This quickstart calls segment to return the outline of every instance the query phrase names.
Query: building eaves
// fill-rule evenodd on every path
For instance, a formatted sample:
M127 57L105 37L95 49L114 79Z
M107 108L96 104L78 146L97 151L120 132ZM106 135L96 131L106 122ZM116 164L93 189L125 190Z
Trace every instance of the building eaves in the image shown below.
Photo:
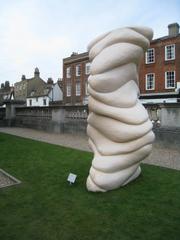
M151 43L159 42L170 39L179 38L180 36L180 34L176 35L178 36L168 36L170 35L166 36L165 36L155 39L152 40Z
M140 94L140 99L149 99L160 98L158 99L163 98L169 98L180 97L180 92L167 92L163 93L154 93L144 94Z
M87 60L89 59L89 55L88 52L84 52L82 53L68 57L63 59L63 63L65 64L69 63L76 62L84 60L88 59Z

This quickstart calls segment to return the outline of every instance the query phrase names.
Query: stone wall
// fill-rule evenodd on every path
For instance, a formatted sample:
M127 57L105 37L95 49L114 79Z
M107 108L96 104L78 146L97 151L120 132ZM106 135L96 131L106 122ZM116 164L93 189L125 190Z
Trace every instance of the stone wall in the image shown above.
M176 103L178 104L166 104L160 105L161 110L160 111L160 116L161 126L163 127L170 128L168 127L180 128L180 103Z
M5 112L6 112L5 108L0 108L0 120L6 119L5 118Z
M13 124L18 127L27 127L35 129L43 130L47 130L52 118L52 109L50 108L42 107L44 108L38 107L18 107L20 108L16 108L16 116L15 121Z
M68 106L55 107L51 106L53 107L26 107L16 108L16 118L14 123L12 124L18 127L27 127L52 132L61 133L84 134L86 133L87 121L88 110L87 106L74 106L76 107Z
M175 129L176 128L180 128L180 102L176 103L172 103L156 104L146 104L144 105L148 112L150 119L153 120L154 124L158 124L159 125L163 128L171 128Z
M154 143L153 146L153 150L151 154L148 158L143 161L146 163L166 167L174 169L180 169L180 131L179 129L175 129L165 128L159 127L161 128L155 128L154 130L156 138Z
M0 127L4 127L2 126L6 125L5 121L6 109L4 108L0 108Z
M19 127L26 127L55 132L60 133L60 132L65 133L85 134L86 132L87 123L88 109L87 105L79 106L61 106L39 107L15 107L15 112L13 108L8 105L8 109L13 109L12 114L12 120L10 117L10 112L6 110L6 119L8 119L8 125L11 125ZM165 103L163 104L146 104L144 105L148 112L149 116L153 123L154 127L159 127L169 129L180 129L180 103ZM0 119L4 118L5 109L0 109Z
M77 134L82 135L86 134L87 120L88 110L87 106L62 106L60 107L16 107L16 117L12 119L5 119L5 109L0 109L0 127L5 126L27 127L30 128L48 131L48 132ZM153 122L156 139L153 145L153 149L152 154L144 161L156 165L164 166L172 168L180 169L180 104L169 104L153 105L147 104L145 106L148 111L150 118Z

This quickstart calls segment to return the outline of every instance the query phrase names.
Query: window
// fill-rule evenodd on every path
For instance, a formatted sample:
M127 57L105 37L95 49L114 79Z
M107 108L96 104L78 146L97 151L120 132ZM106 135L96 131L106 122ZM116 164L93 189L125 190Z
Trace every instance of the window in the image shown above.
M168 71L166 72L165 73L165 88L169 89L174 88L175 88L175 71Z
M69 82L67 82L66 93L67 97L71 96L71 83Z
M76 76L80 76L81 74L81 65L77 65L76 68Z
M36 98L36 102L38 102L38 98Z
M155 74L153 73L149 73L147 74L146 75L146 90L154 90L155 88Z
M71 69L72 68L68 67L66 69L66 78L70 78L71 76Z
M155 49L153 48L149 48L151 49L148 49L145 55L146 57L146 64L153 63L155 62Z
M81 86L80 82L76 82L76 96L80 96L81 94Z
M175 44L171 45L169 45L165 46L165 60L171 60L175 59Z
M29 102L29 106L32 106L32 99L30 99Z
M85 74L88 75L90 74L90 63L86 63L85 68Z
M88 82L86 82L85 85L85 95L89 95L88 90Z
M46 106L46 99L43 99L43 105Z

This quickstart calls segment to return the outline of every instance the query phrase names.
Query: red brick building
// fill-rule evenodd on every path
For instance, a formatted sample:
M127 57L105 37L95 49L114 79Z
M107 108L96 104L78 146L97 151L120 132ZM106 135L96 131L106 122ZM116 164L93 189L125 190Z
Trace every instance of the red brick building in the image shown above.
M79 54L75 53L74 53L69 57L63 59L63 100L64 104L72 105L76 105L87 104L87 94L88 96L87 89L87 80L90 73L90 66L88 52L87 52Z
M139 84L141 95L141 102L177 102L180 97L180 43L179 24L174 23L169 25L168 26L168 35L157 39L152 40L150 46L141 62L139 74ZM68 104L72 105L77 104L87 104L87 80L89 75L90 65L88 56L87 52L79 54L74 53L68 58L63 59L63 74L64 104Z
M154 102L165 102L163 101L170 102L177 101L179 91L180 87L180 42L179 25L176 23L168 25L169 32L167 36L152 40L149 48L145 55L144 59L142 59L139 75L139 83L141 95L141 98L144 99L144 102L150 102L152 98Z

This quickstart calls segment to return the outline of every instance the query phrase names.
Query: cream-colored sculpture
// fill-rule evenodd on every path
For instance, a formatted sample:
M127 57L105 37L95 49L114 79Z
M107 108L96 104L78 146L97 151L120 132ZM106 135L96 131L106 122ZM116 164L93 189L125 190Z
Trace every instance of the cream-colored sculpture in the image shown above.
M138 68L141 59L148 47L153 35L152 29L144 27L128 27L115 30L100 36L90 43L88 47L90 60L92 61L91 66L91 74L88 80L89 82L88 90L90 95L89 100L89 112L87 132L89 137L89 143L94 153L94 157L87 181L87 189L94 192L99 191L103 192L123 186L138 177L141 171L140 163L151 151L154 138L151 121L149 120L147 112L138 99L139 94L138 81Z

